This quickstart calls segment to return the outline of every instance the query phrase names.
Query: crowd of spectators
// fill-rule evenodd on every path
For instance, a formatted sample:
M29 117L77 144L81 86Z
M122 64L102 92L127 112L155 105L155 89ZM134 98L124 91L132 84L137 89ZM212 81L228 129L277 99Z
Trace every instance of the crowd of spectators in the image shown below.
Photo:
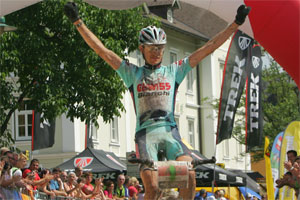
M0 175L0 187L11 190L17 191L27 195L32 199L38 199L38 195L42 193L48 196L49 199L57 197L67 197L77 199L88 199L111 200L127 200L125 199L139 200L143 199L143 187L139 183L138 179L134 177L128 177L122 174L118 175L117 180L105 180L102 178L94 178L92 173L87 171L83 171L82 167L77 167L71 172L62 171L58 168L48 169L42 169L38 159L32 159L28 167L27 166L28 158L22 153L11 152L10 149L3 147L1 150ZM0 200L2 198L0 192Z
M295 195L296 195L298 200L300 200L300 156L297 156L297 151L293 150L289 150L287 153L288 162L287 160L284 164L284 166L287 171L281 179L276 180L277 186L279 188L286 186L293 188L295 191Z

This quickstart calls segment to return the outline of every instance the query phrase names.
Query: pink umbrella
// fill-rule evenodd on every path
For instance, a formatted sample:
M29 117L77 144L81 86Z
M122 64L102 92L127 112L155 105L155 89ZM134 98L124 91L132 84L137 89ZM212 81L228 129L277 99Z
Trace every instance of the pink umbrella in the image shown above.
M236 11L240 4L244 4L252 8L248 18L244 24L239 28L260 43L265 49L289 74L300 89L300 44L299 38L300 22L299 23L300 16L299 12L300 8L300 0L180 0L182 1L208 10L214 13L228 22L231 23L235 17Z

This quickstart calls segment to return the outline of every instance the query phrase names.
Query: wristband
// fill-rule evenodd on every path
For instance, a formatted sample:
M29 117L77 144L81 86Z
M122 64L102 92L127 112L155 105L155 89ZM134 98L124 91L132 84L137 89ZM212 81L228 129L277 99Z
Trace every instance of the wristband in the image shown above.
M295 168L293 166L292 166L289 171L291 171Z
M74 26L78 27L76 28L78 28L84 23L80 22Z

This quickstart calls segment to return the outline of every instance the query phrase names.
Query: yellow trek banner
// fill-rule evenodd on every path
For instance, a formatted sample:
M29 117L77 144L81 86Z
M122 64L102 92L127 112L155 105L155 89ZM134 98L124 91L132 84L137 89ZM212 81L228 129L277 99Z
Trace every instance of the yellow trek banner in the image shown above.
M214 187L214 188L213 192L211 187L197 187L196 190L196 192L198 192L202 189L204 189L208 192L214 193L217 190L224 189L225 191L225 195L224 197L231 200L245 200L244 196L242 194L238 188L239 187Z
M287 171L284 167L284 162L287 161L287 151L292 150L298 151L297 152L298 156L300 153L300 121L294 121L289 124L284 133L281 147L280 156L280 177L282 178L285 173ZM279 199L282 200L296 200L294 189L290 188L291 187L283 186L279 191Z
M269 138L267 137L265 137L264 158L265 158L266 175L267 193L269 199L275 199L274 192L273 180L272 173L271 165L270 154L269 143L270 145Z

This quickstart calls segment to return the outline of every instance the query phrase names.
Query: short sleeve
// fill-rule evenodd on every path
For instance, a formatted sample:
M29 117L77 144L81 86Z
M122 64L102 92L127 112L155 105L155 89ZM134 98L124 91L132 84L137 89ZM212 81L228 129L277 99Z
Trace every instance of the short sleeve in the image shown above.
M173 66L174 64L177 70L176 73L176 81L179 85L182 82L188 72L192 70L192 66L191 68L189 61L189 57L187 57L185 58L180 60L174 63Z
M127 87L130 87L132 85L136 72L138 69L138 67L136 65L132 64L125 60L123 60L120 66L116 71L121 78L124 82Z

